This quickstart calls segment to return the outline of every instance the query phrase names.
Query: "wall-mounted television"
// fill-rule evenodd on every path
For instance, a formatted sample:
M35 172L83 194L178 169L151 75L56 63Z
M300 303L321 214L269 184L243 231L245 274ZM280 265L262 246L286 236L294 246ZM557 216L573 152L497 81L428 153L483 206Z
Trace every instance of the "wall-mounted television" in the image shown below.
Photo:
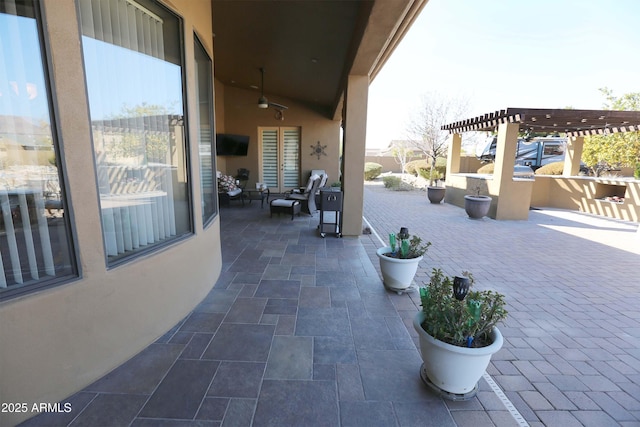
M232 134L216 134L216 154L220 156L247 156L249 141L249 136Z

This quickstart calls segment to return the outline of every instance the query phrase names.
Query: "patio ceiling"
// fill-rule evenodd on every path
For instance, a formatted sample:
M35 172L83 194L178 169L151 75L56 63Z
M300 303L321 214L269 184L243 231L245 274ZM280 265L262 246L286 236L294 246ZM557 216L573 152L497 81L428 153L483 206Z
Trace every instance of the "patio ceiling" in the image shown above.
M540 133L565 133L569 136L603 135L622 132L640 131L640 111L585 110L556 109L507 108L499 111L441 126L441 130L446 130L450 133L457 133L469 131L496 131L500 123L519 123L521 130L529 129L533 132Z
M318 0L293 1L241 0L228 1L212 0L214 37L215 77L225 85L256 91L256 104L260 93L260 67L264 68L264 93L270 101L281 102L280 97L296 101L330 118L339 118L341 114L341 103L348 75L368 75L372 80L427 2L423 0L322 1Z

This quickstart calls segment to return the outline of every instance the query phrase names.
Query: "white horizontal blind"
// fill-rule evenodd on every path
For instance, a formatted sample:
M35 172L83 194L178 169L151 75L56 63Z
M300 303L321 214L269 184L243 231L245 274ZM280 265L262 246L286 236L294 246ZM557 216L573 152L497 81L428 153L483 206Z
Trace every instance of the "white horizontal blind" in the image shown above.
M300 145L298 128L290 129L283 129L283 162L284 166L283 175L284 184L285 188L295 188L299 186L299 165L300 161L299 157Z
M121 51L83 39L85 62L92 64L92 74L87 73L100 196L103 231L107 256L118 256L176 235L176 224L173 187L174 161L172 150L174 131L171 118L157 106L146 112L146 94L164 92L169 84L176 84L168 78L161 63L151 58L164 59L163 19L132 0L79 0L83 36L126 49ZM138 106L117 112L122 118L96 120L93 116L96 111L110 111L114 103L129 99L131 93L139 94ZM123 81L112 84L115 67L125 66L132 70ZM139 52L133 56L130 51Z
M277 189L279 187L278 174L278 128L273 129L261 129L261 136L262 158L262 179L269 187Z
M9 157L13 157L10 165L0 158L0 288L4 289L37 281L56 274L49 224L44 199L45 183L51 178L58 185L57 169L47 163L43 165L35 154L44 151L53 151L53 140L48 121L42 118L42 112L36 110L40 102L46 102L47 92L40 60L40 46L33 44L32 39L37 41L37 28L35 16L22 15L25 7L18 7L14 0L3 0L2 23L8 26L9 40L0 38L0 87L10 88L10 92L0 97L0 111L6 112L0 118L0 142ZM57 251L67 252L58 238Z

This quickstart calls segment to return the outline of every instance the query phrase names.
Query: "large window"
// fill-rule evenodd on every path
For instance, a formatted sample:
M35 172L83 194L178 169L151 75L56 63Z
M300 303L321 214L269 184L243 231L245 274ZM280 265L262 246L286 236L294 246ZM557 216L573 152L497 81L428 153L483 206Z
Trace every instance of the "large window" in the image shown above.
M198 38L195 36L195 54L196 72L199 142L199 148L201 183L203 223L206 225L217 212L217 185L215 185L215 149L213 143L213 120L212 75L212 62Z
M184 74L180 20L161 5L151 0L79 0L83 47L95 158L97 168L104 242L110 265L191 232L191 217L186 159L183 90Z
M37 6L32 0L0 0L0 300L49 285L77 275L69 231L69 218L62 182L56 135L54 131L47 75L41 40L41 23Z

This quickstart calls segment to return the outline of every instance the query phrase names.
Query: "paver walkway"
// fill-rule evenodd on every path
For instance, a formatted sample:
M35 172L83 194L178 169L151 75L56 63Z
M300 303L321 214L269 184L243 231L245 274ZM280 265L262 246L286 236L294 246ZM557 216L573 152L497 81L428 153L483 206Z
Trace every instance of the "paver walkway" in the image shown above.
M557 211L532 211L530 221L506 222L468 220L462 209L447 205L429 205L423 192L392 192L368 183L365 189L365 215L375 233L355 238L317 237L318 217L273 217L257 204L221 208L223 272L212 291L187 318L137 356L69 399L74 410L66 414L44 414L23 425L82 426L370 426L505 426L640 425L640 300L638 240L634 240L637 225ZM488 369L490 383L482 379L477 397L465 402L445 401L428 390L419 378L420 359L411 320L417 309L416 292L399 295L385 290L378 274L374 248L381 246L375 234L384 236L402 226L434 243L419 272L418 281L426 280L430 269L436 265L452 275L466 268L474 273L478 287L490 287L506 294L511 316L501 328L506 342ZM524 419L520 424L489 385L496 382Z
M427 281L431 267L439 267L451 275L467 270L472 271L478 288L491 288L506 294L510 316L501 329L505 339L505 347L494 357L488 372L530 425L573 426L640 425L640 237L637 224L559 210L532 210L528 221L469 220L462 209L447 204L430 205L424 192L393 192L374 184L366 187L364 216L383 239L403 226L433 244L419 270L420 281ZM380 244L374 234L367 248L372 260ZM496 407L481 394L479 399L484 409ZM412 307L404 318L409 328ZM479 425L485 425L481 415L474 414ZM456 420L462 422L461 413L453 413ZM417 294L411 298L417 304Z

